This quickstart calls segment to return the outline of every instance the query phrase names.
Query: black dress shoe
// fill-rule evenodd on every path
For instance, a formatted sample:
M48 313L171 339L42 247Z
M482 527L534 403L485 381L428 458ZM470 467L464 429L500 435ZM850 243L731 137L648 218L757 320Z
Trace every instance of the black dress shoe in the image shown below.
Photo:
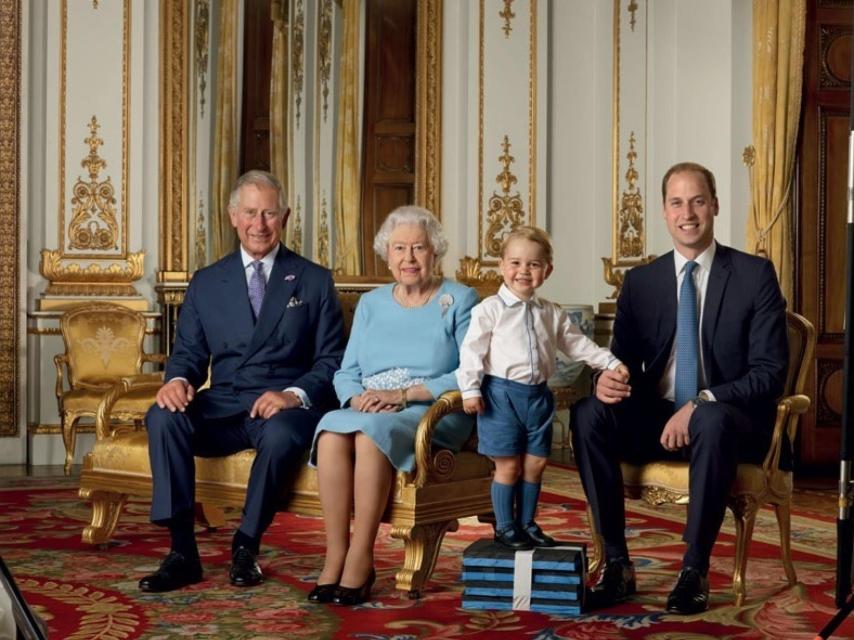
M350 587L337 586L331 601L336 605L351 606L361 604L370 599L371 588L377 577L373 567L365 582L359 587L350 588Z
M139 587L142 591L155 593L172 591L201 581L203 577L202 567L198 558L189 559L179 552L170 551L156 572L142 578L139 582Z
M307 597L308 601L314 603L327 603L332 602L333 598L338 587L338 583L329 583L325 584L315 584L315 586L309 593Z
M524 528L524 531L535 547L553 547L557 545L557 542L550 536L544 533L537 523L533 522Z
M229 575L231 584L235 586L245 587L260 584L263 580L263 575L257 562L255 554L244 546L240 546L232 552L232 564Z
M588 605L590 609L602 608L612 606L624 600L636 592L636 581L633 563L625 558L606 560L606 565L595 584L588 590Z
M684 567L680 573L676 585L667 598L666 610L671 613L686 615L696 614L707 610L709 606L708 602L709 596L709 584L707 576L698 570L691 567Z
M531 539L522 529L518 524L514 523L504 529L495 531L494 538L495 542L516 550L527 550L533 547Z

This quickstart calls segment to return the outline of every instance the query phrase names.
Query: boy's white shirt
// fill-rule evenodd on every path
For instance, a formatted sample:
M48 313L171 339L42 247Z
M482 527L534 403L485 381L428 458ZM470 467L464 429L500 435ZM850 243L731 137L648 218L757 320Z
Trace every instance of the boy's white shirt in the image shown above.
M519 298L503 283L496 295L490 296L473 308L469 328L460 349L460 364L456 373L458 384L464 399L479 397L483 375L490 375L529 385L543 383L554 373L557 350L563 351L572 361L583 361L595 369L614 369L622 363L607 349L600 347L573 325L565 311L558 305L535 295L528 301Z

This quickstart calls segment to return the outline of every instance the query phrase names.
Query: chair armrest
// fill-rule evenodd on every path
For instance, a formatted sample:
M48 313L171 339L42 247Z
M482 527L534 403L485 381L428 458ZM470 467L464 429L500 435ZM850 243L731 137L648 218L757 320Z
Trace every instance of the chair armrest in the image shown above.
M419 488L424 487L429 475L432 457L432 438L436 427L440 420L447 415L464 410L460 391L451 391L443 394L435 401L424 415L418 425L415 438L415 470L414 485Z
M163 385L163 375L161 371L156 373L144 374L123 377L105 392L98 407L95 424L97 441L111 437L111 416L113 407L119 399L133 391L151 391L153 403L157 390Z
M60 401L63 393L63 381L64 377L63 372L63 364L67 370L68 364L68 357L64 354L58 354L54 356L54 362L56 369L56 376L55 393L58 401ZM61 406L60 408L60 414L61 412Z
M165 354L161 354L157 353L153 354L142 353L142 362L150 362L154 363L165 364L168 358Z
M784 432L788 435L790 442L794 440L798 417L808 410L811 402L808 396L800 394L785 397L778 401L777 412L771 444L763 464L763 468L766 474L774 472L778 469L782 446L782 437Z

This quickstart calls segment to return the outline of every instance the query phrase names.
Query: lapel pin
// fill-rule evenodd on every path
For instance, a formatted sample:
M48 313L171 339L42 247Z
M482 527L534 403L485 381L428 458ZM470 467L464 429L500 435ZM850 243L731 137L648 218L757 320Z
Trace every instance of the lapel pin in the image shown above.
M285 276L284 280L287 281L294 281L296 276L292 274L289 274Z

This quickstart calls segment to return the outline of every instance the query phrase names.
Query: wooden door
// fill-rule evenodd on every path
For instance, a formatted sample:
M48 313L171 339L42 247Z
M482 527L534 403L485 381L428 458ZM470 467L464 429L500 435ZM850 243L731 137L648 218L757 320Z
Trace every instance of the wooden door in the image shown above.
M804 62L803 115L799 153L799 163L795 308L816 326L818 338L814 367L806 392L813 400L810 410L801 420L798 451L802 465L827 467L839 461L842 397L847 205L847 153L849 129L849 100L851 65L852 10L850 0L808 0L808 8Z
M373 240L386 215L397 206L414 203L416 108L415 74L416 66L416 0L366 0L366 14L364 108L364 127L362 165L362 238L364 275L388 275L387 265L373 252Z
M252 169L270 170L270 86L272 55L272 37L271 0L244 0L244 40L241 129L240 174Z

